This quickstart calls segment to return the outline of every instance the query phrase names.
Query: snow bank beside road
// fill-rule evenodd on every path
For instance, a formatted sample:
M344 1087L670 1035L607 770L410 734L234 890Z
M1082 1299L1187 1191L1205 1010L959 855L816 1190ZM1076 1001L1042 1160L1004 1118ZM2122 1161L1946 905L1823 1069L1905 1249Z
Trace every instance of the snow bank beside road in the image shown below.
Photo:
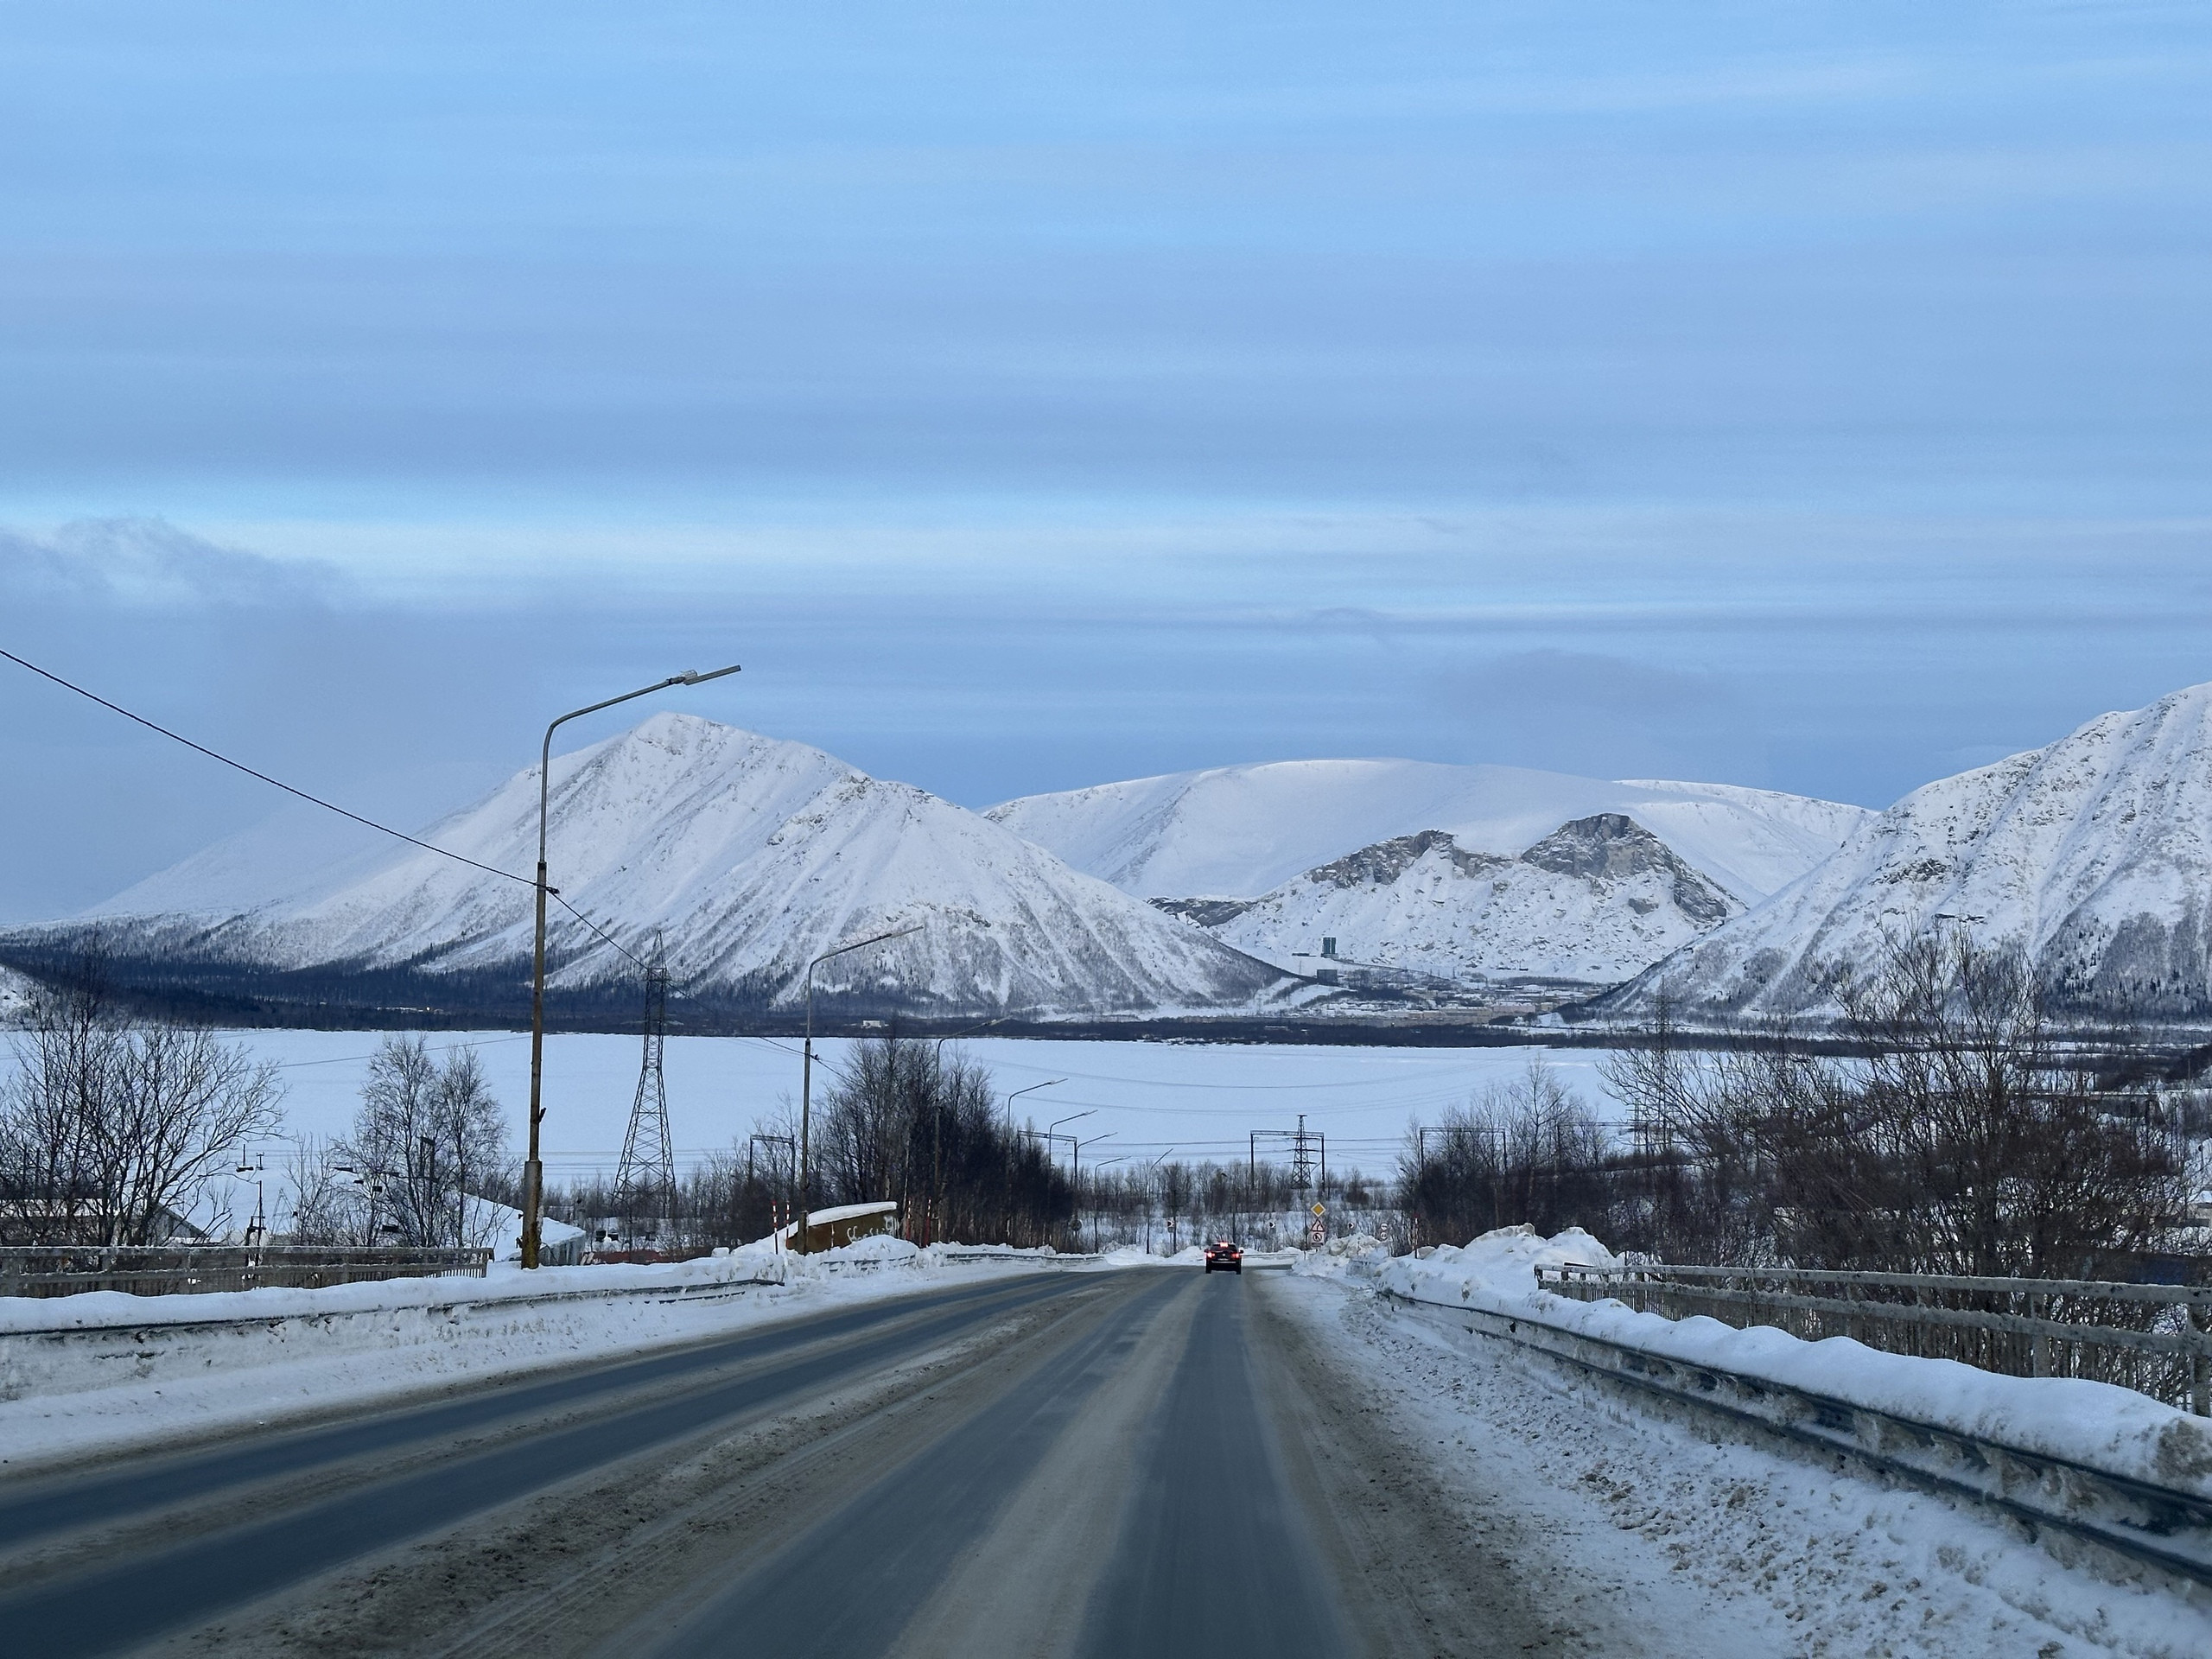
M1567 1652L1698 1653L1705 1659L2202 1659L2208 1602L2062 1562L2005 1525L1910 1491L1892 1489L1649 1414L1527 1349L1392 1313L1393 1305L1324 1278L1295 1277L1272 1288L1287 1310L1330 1338L1397 1435L1420 1447L1490 1554L1554 1589L1573 1630Z
M1355 1233L1329 1239L1324 1245L1299 1253L1292 1271L1302 1276L1359 1281L1371 1283L1389 1259L1389 1247L1386 1241L1368 1234Z
M705 1338L774 1318L1045 1267L1036 1255L960 1262L906 1244L890 1255L868 1242L803 1258L754 1249L681 1263L495 1271L487 1278L409 1279L333 1287L151 1297L96 1292L65 1299L0 1299L0 1468L10 1469L357 1406L439 1387Z
M1379 1287L1418 1302L1529 1319L1689 1364L1762 1379L1963 1435L2212 1498L2212 1423L2116 1385L2074 1379L2009 1377L1952 1362L1884 1353L1845 1337L1809 1343L1772 1326L1738 1330L1706 1317L1672 1320L1613 1301L1586 1303L1535 1289L1535 1268L1540 1265L1616 1266L1618 1261L1598 1240L1576 1229L1545 1241L1522 1226L1486 1235L1465 1247L1391 1261L1375 1278Z

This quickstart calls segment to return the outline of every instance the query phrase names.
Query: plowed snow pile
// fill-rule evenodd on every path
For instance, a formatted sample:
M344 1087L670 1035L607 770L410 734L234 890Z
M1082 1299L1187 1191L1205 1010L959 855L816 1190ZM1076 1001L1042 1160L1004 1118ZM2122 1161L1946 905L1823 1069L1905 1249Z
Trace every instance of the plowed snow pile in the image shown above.
M1632 1311L1618 1301L1586 1303L1536 1290L1536 1266L1618 1266L1618 1258L1579 1228L1544 1240L1521 1226L1485 1235L1465 1247L1394 1260L1376 1276L1379 1287L1418 1301L1524 1317L1667 1357L1820 1393L1869 1409L2212 1497L2212 1424L2124 1387L2077 1379L2007 1377L1953 1362L1881 1352L1846 1337L1810 1343L1770 1325L1739 1330L1701 1316L1677 1321Z
M1348 1240L1310 1254L1279 1295L1365 1374L1376 1406L1404 1439L1427 1449L1437 1478L1471 1515L1493 1518L1499 1535L1541 1539L1541 1557L1524 1565L1572 1586L1577 1652L1659 1651L1686 1621L1709 1659L1905 1655L1956 1659L2055 1659L2088 1654L2190 1659L2212 1650L2212 1597L2156 1581L2118 1580L2054 1554L1984 1512L1715 1435L1711 1425L1657 1417L1529 1348L1394 1311L1376 1287L1432 1304L1535 1319L1741 1373L1768 1376L1907 1415L2212 1492L2212 1440L2202 1421L2101 1383L1995 1376L1959 1365L1878 1353L1843 1339L1807 1344L1775 1329L1742 1332L1705 1319L1671 1322L1612 1303L1583 1304L1535 1289L1537 1266L1616 1262L1600 1242L1577 1230L1547 1239L1517 1227L1423 1255L1381 1262Z

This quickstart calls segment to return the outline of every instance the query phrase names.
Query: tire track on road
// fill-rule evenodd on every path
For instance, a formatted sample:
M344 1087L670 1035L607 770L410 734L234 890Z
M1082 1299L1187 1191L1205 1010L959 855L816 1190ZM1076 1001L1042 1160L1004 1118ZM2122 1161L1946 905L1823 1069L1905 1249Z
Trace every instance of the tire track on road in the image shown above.
M449 1460L220 1530L171 1548L146 1550L0 1599L0 1625L17 1650L64 1659L109 1651L213 1616L376 1550L385 1548L804 1391L819 1391L842 1377L869 1372L1005 1313L1008 1306L1077 1292L1084 1281L1073 1278L1009 1289L872 1335L862 1330L826 1350L664 1399ZM785 1345L818 1341L818 1332L798 1337L785 1329ZM665 1378L648 1363L640 1373Z

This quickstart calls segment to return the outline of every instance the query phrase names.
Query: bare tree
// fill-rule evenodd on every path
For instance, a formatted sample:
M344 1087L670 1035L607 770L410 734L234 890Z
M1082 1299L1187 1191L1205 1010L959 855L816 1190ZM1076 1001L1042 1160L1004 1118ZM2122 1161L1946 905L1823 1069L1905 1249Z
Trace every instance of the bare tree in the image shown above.
M473 1048L451 1049L442 1061L433 1059L423 1037L385 1038L371 1060L352 1137L344 1147L349 1160L372 1184L378 1241L419 1246L483 1245L497 1226L497 1211L480 1197L482 1187L505 1177L505 1122Z
M934 1237L1067 1245L1073 1238L1075 1198L1072 1189L1038 1141L1001 1126L988 1072L953 1058L939 1063L932 1044L887 1036L855 1046L817 1108L810 1201L815 1205L896 1198L909 1233L934 1208Z
M2151 1088L2109 1089L2057 1048L2037 977L2018 951L1988 947L1962 932L1891 942L1874 961L1825 976L1843 1011L1847 1054L1819 1053L1786 1027L1742 1034L1736 1048L1689 1056L1661 1041L1616 1058L1605 1068L1608 1085L1646 1132L1617 1181L1616 1241L1684 1260L1978 1275L2123 1276L2173 1238L2191 1192L2192 1153L2183 1117Z
M1467 1105L1446 1110L1441 1125L1414 1139L1400 1160L1404 1207L1418 1217L1425 1237L1458 1243L1498 1227L1526 1223L1548 1234L1577 1224L1598 1232L1607 1225L1613 1195L1607 1168L1615 1151L1610 1129L1553 1069L1537 1059L1511 1084L1494 1084Z
M10 1192L9 1231L43 1242L96 1242L114 1245L155 1243L191 1211L203 1189L238 1147L278 1126L281 1091L273 1065L199 1027L123 1020L106 1001L96 957L88 957L71 982L37 999L29 1032L14 1043L14 1066L0 1096L0 1166Z
M296 1144L287 1160L287 1173L294 1200L289 1236L291 1243L309 1245L367 1245L374 1243L368 1181L352 1162L344 1144L321 1137L309 1137Z

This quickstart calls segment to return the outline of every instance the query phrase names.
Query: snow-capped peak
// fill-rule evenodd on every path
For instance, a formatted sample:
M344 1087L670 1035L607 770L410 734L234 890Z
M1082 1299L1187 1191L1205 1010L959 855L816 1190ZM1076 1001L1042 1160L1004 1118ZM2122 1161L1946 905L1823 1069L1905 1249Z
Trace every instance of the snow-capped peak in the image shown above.
M1764 905L1661 963L1599 1006L1605 1013L1638 1018L1662 990L1681 1009L1731 1016L1819 1012L1829 967L1875 961L1887 941L1955 926L1987 944L2018 947L2038 967L2056 1007L2086 1014L2202 1018L2212 1012L2212 683L2182 690L2141 710L2103 714L2056 743L1922 786L1856 830L1829 861Z
M621 734L554 760L550 778L549 871L561 898L633 952L659 931L677 982L768 1004L796 998L808 961L849 938L918 923L922 931L819 969L817 990L868 986L908 1007L1052 1014L1244 1004L1280 980L1273 971L1062 863L992 822L907 785L878 780L822 751L688 715L662 712ZM325 964L435 973L519 974L531 948L532 887L404 846L370 863L223 915L194 906L173 877L144 887L166 897L163 917L140 918L173 936L189 924L200 955L296 969ZM423 833L424 840L491 868L528 877L537 858L538 776L534 766ZM634 964L556 906L557 983L575 987L631 976Z

